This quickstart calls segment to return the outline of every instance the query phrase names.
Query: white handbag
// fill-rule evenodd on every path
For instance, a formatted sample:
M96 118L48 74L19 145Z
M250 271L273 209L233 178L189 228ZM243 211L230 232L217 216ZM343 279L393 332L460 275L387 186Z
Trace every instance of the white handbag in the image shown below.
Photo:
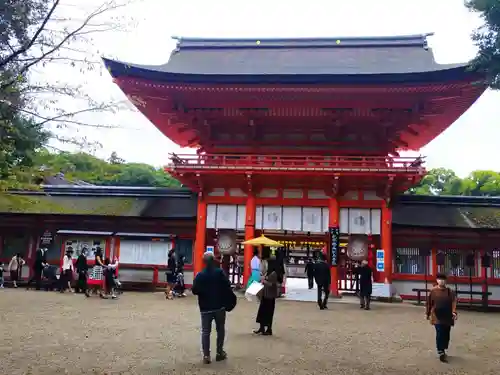
M245 298L250 301L258 300L258 296L260 295L262 290L263 290L264 286L262 283L254 281L246 290L245 293Z

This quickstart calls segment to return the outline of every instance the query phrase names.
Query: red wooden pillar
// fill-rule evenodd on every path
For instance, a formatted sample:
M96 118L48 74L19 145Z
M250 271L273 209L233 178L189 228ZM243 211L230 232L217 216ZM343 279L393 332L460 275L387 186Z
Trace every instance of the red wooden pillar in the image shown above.
M335 197L331 197L329 201L329 227L339 226L339 205L338 201ZM331 282L330 289L331 295L335 296L339 296L338 279L338 266L332 266L331 269ZM330 251L327 250L328 257L330 255Z
M392 267L393 263L392 242L392 210L385 203L382 207L381 219L382 223L381 228L381 238L382 248L384 251L384 281L387 285L392 283Z
M203 255L205 251L206 237L207 205L202 193L200 192L198 196L197 215L196 231L194 251L193 258L193 266L194 272L193 277L203 269Z
M245 240L249 240L255 237L255 230L256 208L255 198L253 195L249 195L247 199L246 205L245 228ZM243 281L242 285L246 286L250 277L251 271L251 265L250 265L253 254L253 246L249 245L245 245L244 250L244 258L243 277Z

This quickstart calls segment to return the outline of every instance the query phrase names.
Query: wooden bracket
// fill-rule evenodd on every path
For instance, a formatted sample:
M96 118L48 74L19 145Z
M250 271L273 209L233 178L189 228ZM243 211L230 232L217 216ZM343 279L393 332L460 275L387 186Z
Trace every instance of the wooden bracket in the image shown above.
M252 175L251 173L247 173L246 176L246 184L247 194L249 194L253 193L253 182Z
M390 175L389 174L388 179L385 189L384 195L384 199L388 208L389 205L391 200L392 194L392 187L394 182L395 176L396 175Z

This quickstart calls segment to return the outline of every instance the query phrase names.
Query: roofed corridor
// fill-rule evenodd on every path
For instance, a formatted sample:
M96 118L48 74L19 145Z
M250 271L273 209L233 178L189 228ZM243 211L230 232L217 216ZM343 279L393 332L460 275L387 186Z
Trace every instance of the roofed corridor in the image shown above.
M303 171L326 172L356 172L405 173L424 175L425 171L423 157L395 157L339 156L312 156L290 155L259 155L219 154L183 155L171 154L171 163L167 168L173 171L192 170L238 170L279 171Z

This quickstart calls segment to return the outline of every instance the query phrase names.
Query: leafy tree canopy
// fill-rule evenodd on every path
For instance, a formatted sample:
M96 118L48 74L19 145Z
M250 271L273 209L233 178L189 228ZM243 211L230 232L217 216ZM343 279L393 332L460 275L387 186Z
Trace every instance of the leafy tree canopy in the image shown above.
M484 23L473 35L473 39L478 47L479 51L477 56L473 61L473 67L479 71L485 73L489 86L494 89L500 89L500 0L466 0L465 4L471 10L479 13Z
M36 157L37 168L43 171L45 175L56 175L61 173L66 180L74 182L82 181L92 184L104 186L131 186L154 187L179 187L180 183L160 168L156 168L146 164L136 163L127 163L114 152L111 155L108 161L103 160L82 152L78 153L73 153L65 152L53 153L46 150L38 153Z
M439 195L452 195L475 196L500 196L500 173L494 171L482 170L473 171L470 175L464 178L458 177L452 170L443 168L431 169L418 185L407 192L409 194L430 195L428 194Z

